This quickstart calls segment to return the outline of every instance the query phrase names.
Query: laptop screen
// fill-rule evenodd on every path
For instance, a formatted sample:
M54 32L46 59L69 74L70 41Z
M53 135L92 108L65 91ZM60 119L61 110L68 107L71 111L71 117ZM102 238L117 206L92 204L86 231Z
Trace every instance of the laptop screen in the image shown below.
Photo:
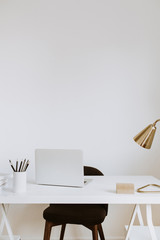
M51 185L66 186L82 187L84 184L83 162L83 155L81 150L56 149L36 149L35 152L35 165L36 183L39 184Z

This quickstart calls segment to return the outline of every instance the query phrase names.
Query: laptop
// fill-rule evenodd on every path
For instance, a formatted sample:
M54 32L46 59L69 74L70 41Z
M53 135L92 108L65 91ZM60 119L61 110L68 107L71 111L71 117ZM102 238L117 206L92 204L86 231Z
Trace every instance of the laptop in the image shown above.
M79 187L83 187L84 185L84 177L83 162L83 158L82 151L80 150L76 150L56 149L36 149L35 152L35 170L36 182L37 184L52 185L62 186Z

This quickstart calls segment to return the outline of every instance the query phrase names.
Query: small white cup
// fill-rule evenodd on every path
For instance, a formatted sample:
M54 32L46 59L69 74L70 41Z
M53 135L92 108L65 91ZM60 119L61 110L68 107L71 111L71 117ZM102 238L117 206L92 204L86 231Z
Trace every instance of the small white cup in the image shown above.
M16 193L21 193L26 192L26 187L27 183L26 176L26 172L13 172L13 191Z

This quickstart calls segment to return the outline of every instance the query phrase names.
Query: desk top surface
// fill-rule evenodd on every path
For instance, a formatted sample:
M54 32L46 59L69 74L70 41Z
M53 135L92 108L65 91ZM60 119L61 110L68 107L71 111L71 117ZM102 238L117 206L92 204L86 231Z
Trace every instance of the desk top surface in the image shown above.
M34 183L27 183L27 191L24 193L14 193L12 189L12 181L5 185L0 191L0 203L9 204L33 204L66 203L76 203L74 204L83 203L93 204L97 203L120 204L160 204L160 193L140 193L136 192L136 189L143 186L147 184L160 184L160 180L154 177L150 176L94 176L88 177L84 177L89 180L87 184L82 188L68 187L51 186L43 185L38 185ZM116 183L133 183L135 187L135 194L116 194Z

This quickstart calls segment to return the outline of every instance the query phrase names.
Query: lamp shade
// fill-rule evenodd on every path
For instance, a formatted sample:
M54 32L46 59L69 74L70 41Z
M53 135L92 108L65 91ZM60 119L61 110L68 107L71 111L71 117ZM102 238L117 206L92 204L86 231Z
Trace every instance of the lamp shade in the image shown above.
M154 124L151 124L149 125L134 137L134 141L138 143L141 147L148 149L150 149L152 144L153 140L156 130L156 128Z

